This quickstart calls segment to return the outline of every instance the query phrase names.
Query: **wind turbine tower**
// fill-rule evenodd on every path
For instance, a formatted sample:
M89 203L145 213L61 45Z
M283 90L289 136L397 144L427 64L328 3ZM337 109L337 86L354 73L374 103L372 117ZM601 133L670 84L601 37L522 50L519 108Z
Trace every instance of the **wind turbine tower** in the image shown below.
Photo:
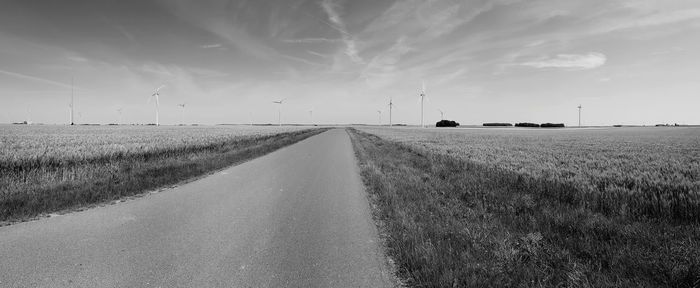
M309 112L310 120L311 125L315 125L313 119L313 109L311 109L307 112Z
M286 99L287 98L276 101L273 101L273 103L281 105L278 108L278 126L282 127L281 126L281 107L283 103L284 99L285 101Z
M392 124L392 110L394 105L393 102L392 98L390 98L389 107L389 125L391 128Z
M71 102L69 105L69 110L70 108L69 114L70 112L70 125L74 125L74 84L74 77L72 77L71 80Z
M444 112L442 110L438 109L439 113L440 111L441 116L441 120L444 120Z
M422 88L420 93L421 107L421 121L420 123L422 128L425 128L424 123L424 108L425 92L425 84L423 81L422 86Z
M165 85L161 85L161 86L157 88L151 96L152 97L155 97L156 119L156 126L159 126L159 90L165 87ZM148 98L150 103L150 99L152 98Z
M186 103L182 103L177 105L181 108L181 115L180 119L181 125L185 125L184 120L184 115L185 111Z
M578 112L578 127L581 127L581 112L582 106L580 105L577 107L579 111Z
M379 115L379 120L378 125L381 126L382 124L382 112L381 110L377 110L377 111Z
M25 121L27 125L29 125L33 124L31 118L31 106L27 106L27 114L26 119Z
M124 108L120 107L116 110L118 113L118 122L115 124L121 125L122 119L122 113L123 109Z

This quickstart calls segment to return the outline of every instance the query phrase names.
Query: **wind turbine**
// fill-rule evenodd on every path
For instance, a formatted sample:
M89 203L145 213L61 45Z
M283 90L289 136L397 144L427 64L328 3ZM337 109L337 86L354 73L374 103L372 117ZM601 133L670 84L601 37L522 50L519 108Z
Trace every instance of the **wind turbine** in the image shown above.
M159 126L159 93L160 89L164 88L165 86L166 85L162 85L156 89L149 99L149 104L152 97L155 97L156 119L156 126Z
M117 108L116 110L119 116L118 117L118 122L115 124L120 125L121 125L122 119L122 114L123 108L121 107Z
M392 124L392 110L394 105L393 102L392 98L390 98L389 107L389 125L391 128Z
M281 106L282 105L284 100L286 100L286 98L275 101L272 102L280 105L278 108L278 126L281 126Z
M73 103L69 103L68 105L69 117L69 125L74 125L73 116Z
M382 117L382 112L381 110L377 110L377 111L379 115L379 120L378 125L381 126L382 124L382 119L381 115Z
M184 125L184 114L185 110L186 102L184 102L180 104L176 104L181 108L181 125Z
M581 127L581 112L582 106L580 105L577 107L579 111L578 112L578 127Z
M70 125L74 125L74 83L74 77L72 77L71 80L71 102L69 105L70 124Z
M424 101L426 97L425 88L425 82L422 83L422 88L420 92L421 110L421 127L424 128L425 128L424 123Z
M313 108L308 111L309 112L310 120L311 125L315 125L313 119Z
M31 106L27 106L27 114L26 119L25 121L27 125L31 125L32 124L31 115Z
M440 111L441 116L441 120L444 120L444 112L442 110L438 109L439 113Z

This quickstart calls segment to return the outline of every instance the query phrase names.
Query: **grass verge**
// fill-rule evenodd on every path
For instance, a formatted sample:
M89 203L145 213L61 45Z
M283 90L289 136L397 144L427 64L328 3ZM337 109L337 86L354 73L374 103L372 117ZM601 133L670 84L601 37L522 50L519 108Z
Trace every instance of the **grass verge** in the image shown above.
M608 216L568 204L566 200L550 196L557 191L565 192L571 187L528 176L414 148L349 128L361 169L362 178L375 208L374 215L382 224L389 253L397 266L399 277L413 287L700 287L700 228L696 225L675 225L657 220L632 220Z
M50 180L36 180L16 186L21 188L15 189L9 184L0 195L0 225L25 220L46 213L75 208L93 204L106 202L143 193L147 191L170 185L261 156L270 152L295 143L328 130L329 129L310 129L264 136L246 136L230 141L197 147L179 147L171 149L165 149L137 155L123 155L122 157L102 158L77 162L52 163L52 165L21 167L4 167L8 170L2 173L21 175L33 174L52 175L44 178ZM54 176L63 174L76 175L84 175L56 182ZM15 182L21 182L23 177L15 177Z

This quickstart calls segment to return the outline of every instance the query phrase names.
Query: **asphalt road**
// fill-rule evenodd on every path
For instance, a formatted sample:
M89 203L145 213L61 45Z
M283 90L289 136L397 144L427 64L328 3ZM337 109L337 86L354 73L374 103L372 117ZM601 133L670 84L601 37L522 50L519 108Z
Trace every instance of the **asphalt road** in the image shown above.
M272 153L193 182L145 197L116 204L0 228L0 287L392 287L395 283L379 245L376 230L371 218L349 137L343 129L334 129Z

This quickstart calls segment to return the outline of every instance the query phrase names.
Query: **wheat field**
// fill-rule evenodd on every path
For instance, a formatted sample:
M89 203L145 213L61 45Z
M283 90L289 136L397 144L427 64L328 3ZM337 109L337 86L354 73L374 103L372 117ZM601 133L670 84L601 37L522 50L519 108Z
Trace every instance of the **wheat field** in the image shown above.
M448 155L534 177L573 186L569 195L551 195L555 197L567 197L569 201L589 209L615 216L649 217L684 222L700 222L700 128L685 128L641 127L636 128L568 129L549 130L527 129L429 129L407 128L400 129L366 128L362 130L390 140L397 141L444 155Z
M28 216L73 206L99 202L138 193L144 190L178 182L225 166L292 143L316 133L305 127L240 126L102 126L0 125L0 220Z

